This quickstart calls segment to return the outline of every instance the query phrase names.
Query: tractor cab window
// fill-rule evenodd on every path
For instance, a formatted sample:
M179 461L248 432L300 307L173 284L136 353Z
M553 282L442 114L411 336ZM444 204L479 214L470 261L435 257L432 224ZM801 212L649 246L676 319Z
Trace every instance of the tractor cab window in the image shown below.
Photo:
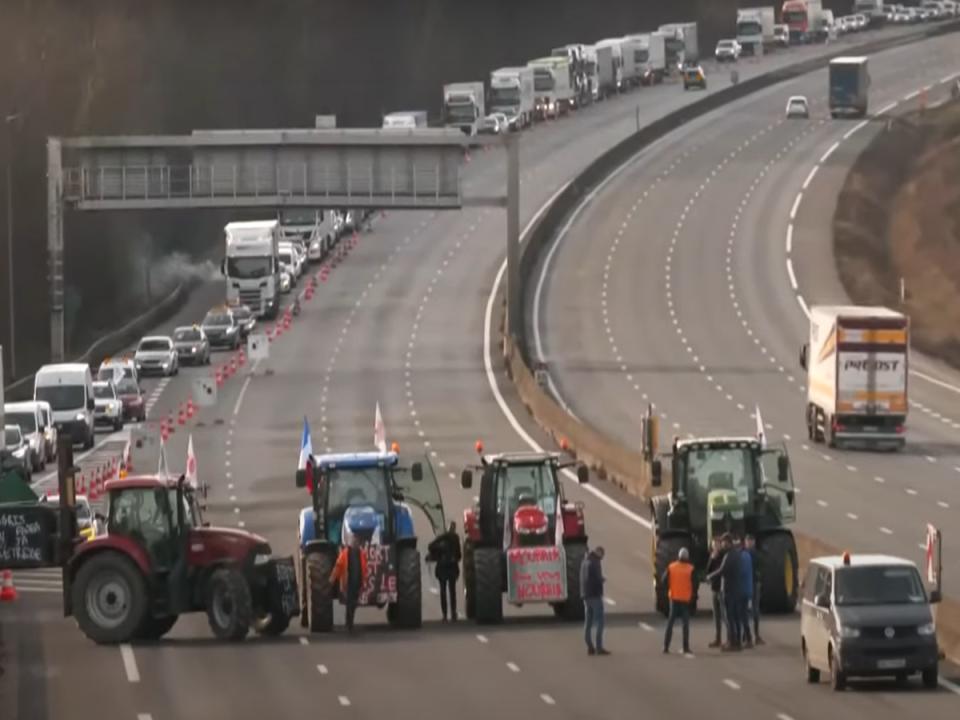
M170 541L173 536L171 507L167 488L132 488L118 492L111 499L108 523L109 532L128 536L144 548L158 567L168 567L172 564L171 545Z
M521 501L536 504L550 519L555 516L558 502L557 489L553 467L546 463L532 464L504 465L499 468L497 506L498 515L503 517L505 509L507 517L512 517L520 505Z
M393 481L402 494L405 501L420 509L427 517L431 524L434 535L444 532L446 528L442 499L435 473L432 464L427 456L423 456L420 460L422 471L422 476L420 480L413 480L412 473L409 469L394 469L393 474Z
M786 466L786 477L780 477L780 458L788 459L785 447L777 449L764 450L760 457L760 480L769 501L773 506L781 523L796 521L796 505L793 492L794 488L791 469L787 461Z
M738 501L744 505L753 501L755 484L755 472L752 452L749 447L737 448L710 448L693 448L679 458L682 481L681 487L677 489L684 493L691 508L691 517L706 517L709 492L715 490L728 490L736 492Z
M327 537L332 542L340 544L343 518L346 509L351 506L371 506L380 515L382 522L387 516L389 500L386 493L387 480L384 467L368 467L362 468L344 467L325 470L327 485Z

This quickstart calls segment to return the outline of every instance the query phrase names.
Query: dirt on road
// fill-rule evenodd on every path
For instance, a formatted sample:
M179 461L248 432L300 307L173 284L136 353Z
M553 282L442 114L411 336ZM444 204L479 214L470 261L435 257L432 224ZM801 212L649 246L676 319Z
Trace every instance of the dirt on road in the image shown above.
M892 122L888 129L878 135L856 161L840 195L834 219L834 247L840 277L851 299L858 304L873 304L902 309L911 317L913 348L960 367L960 102L954 101L940 107L907 115ZM906 291L906 303L900 304L901 277Z

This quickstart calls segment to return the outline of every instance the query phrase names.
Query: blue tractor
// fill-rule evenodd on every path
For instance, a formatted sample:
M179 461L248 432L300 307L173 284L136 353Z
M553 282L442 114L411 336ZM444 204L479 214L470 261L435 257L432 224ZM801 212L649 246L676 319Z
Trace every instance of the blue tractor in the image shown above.
M299 520L297 569L301 606L301 624L312 632L330 632L333 626L333 604L337 592L329 580L338 554L354 535L359 536L368 560L368 576L360 595L359 606L386 607L389 624L402 628L421 627L421 556L418 549L412 507L421 508L436 535L444 530L444 514L439 488L430 463L413 463L409 468L401 467L397 452L359 452L309 456L305 469L297 472L296 485L310 489L311 505L301 510Z

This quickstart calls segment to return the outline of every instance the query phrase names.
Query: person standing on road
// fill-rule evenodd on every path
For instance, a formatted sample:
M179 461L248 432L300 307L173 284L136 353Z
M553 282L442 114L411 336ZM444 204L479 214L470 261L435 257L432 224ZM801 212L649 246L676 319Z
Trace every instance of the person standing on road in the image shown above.
M715 640L709 644L709 648L719 648L722 643L722 629L725 622L724 611L724 604L722 590L722 579L717 572L722 564L724 552L720 538L713 538L712 547L706 570L707 577L710 578L710 584L712 592L712 604L715 629Z
M460 562L462 558L462 552L460 540L456 530L456 522L451 522L447 531L434 539L428 547L429 557L436 563L435 574L439 584L441 608L443 622L447 622L448 614L448 597L449 601L450 619L455 622L458 620L456 595L456 585L460 572Z
M756 645L761 645L765 644L759 633L760 607L760 599L761 581L759 561L754 537L748 534L745 539L745 552L750 555L753 571L753 590L751 604L753 627L753 640Z
M607 655L611 654L603 647L603 637L605 620L604 615L604 585L605 581L602 570L602 561L605 553L604 548L599 546L589 552L584 559L580 569L580 588L585 608L585 615L584 634L588 655ZM596 639L595 644L590 630L596 625Z
M722 651L736 651L741 649L741 634L739 605L740 599L740 552L738 548L734 547L731 536L727 533L723 538L724 555L719 567L708 579L718 577L722 578L722 590L727 621L727 643L721 647Z
M754 579L753 557L745 547L740 551L740 586L739 619L741 635L741 643L744 648L749 649L753 647L751 627L751 609L753 597Z
M678 559L670 564L663 576L662 582L666 584L669 600L669 615L664 638L663 654L667 654L671 643L674 622L679 618L682 622L683 644L683 654L690 654L689 641L689 619L694 590L694 567L689 561L689 552L687 548L681 548L678 554Z
M348 545L340 551L330 578L331 584L339 583L339 591L344 601L346 610L346 628L351 634L354 629L354 618L361 591L367 579L368 573L366 553L362 547L360 538L357 534L352 534Z

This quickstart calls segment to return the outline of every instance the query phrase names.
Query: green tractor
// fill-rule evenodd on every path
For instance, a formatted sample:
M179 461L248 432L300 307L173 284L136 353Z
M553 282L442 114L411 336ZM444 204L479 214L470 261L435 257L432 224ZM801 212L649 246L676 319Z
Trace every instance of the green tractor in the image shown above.
M666 615L669 607L667 589L661 579L669 564L676 559L680 548L687 547L700 580L704 579L712 540L728 532L736 536L755 536L761 583L760 605L763 612L793 612L798 598L798 556L793 533L785 526L796 520L796 499L786 447L767 449L762 437L675 440L670 454L672 480L669 494L653 496L650 501L650 513L654 524L652 546L653 582L657 609ZM663 470L659 458L651 462L652 485L657 488L662 485Z

